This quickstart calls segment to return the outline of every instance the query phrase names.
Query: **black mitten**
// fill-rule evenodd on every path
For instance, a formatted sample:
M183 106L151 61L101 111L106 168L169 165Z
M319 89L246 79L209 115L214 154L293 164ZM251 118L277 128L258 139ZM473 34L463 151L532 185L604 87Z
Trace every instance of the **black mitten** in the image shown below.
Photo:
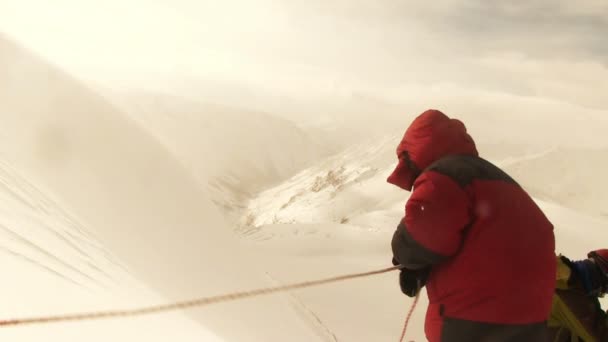
M409 297L415 297L418 293L418 292L426 283L430 269L427 268L423 269L414 271L406 269L402 269L400 272L399 281L400 287L402 292Z

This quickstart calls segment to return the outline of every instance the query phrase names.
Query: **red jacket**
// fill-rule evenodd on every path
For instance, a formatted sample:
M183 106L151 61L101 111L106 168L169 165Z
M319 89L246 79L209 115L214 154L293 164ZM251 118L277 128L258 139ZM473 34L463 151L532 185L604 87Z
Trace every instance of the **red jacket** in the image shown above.
M425 328L428 341L528 341L543 340L552 303L556 270L553 226L528 194L507 174L489 162L479 157L474 142L460 121L450 118L438 111L430 110L417 117L407 131L397 149L399 164L387 181L413 193L406 205L405 215L395 233L392 244L394 258L408 269L431 268L426 284L429 300Z

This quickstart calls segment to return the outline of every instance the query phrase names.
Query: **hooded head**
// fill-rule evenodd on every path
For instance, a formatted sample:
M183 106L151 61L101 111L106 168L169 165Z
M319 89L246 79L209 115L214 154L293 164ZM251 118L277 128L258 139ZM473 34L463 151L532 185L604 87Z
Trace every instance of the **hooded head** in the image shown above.
M587 254L588 258L592 259L594 262L599 268L604 276L608 277L608 249L601 249L593 251L592 251Z
M396 150L397 157L399 162L396 168L386 181L410 192L414 182L423 170L436 161L446 156L459 154L479 156L474 141L468 133L464 124L460 120L450 118L438 110L427 110L416 118L407 129Z
M589 295L603 297L608 290L608 249L600 249L598 250L590 251L587 255L588 259L572 263L581 280L584 288Z

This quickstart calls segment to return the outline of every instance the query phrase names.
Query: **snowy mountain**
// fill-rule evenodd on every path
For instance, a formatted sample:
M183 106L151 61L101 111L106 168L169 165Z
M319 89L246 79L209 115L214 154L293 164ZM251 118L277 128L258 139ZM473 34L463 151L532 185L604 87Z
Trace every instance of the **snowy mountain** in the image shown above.
M429 11L442 13L432 25L415 30L419 14L405 29L392 29L404 21L398 1L388 7L344 1L298 2L298 6L275 6L277 2L265 2L275 11L244 25L233 25L237 2L223 6L220 17L213 10L214 3L187 1L150 5L144 26L138 26L129 13L140 15L138 2L115 1L96 17L96 23L60 47L62 34L77 32L67 24L46 37L42 29L6 15L17 2L0 5L11 25L55 59L87 73L87 83L0 35L0 265L6 273L0 289L5 295L0 318L138 307L390 267L390 240L409 194L385 183L396 163L394 150L409 122L431 106L463 120L478 144L481 155L505 169L535 197L555 225L558 251L577 259L608 241L608 138L608 113L603 93L606 68L594 63L545 62L493 50L486 53L459 43L437 44L433 38L451 18L444 3ZM0 339L16 341L128 341L350 341L396 341L412 300L399 292L396 272L374 277L184 311L136 318L9 328L0 328ZM76 27L87 25L81 2L65 1L61 10L49 11L51 28L70 18ZM111 80L127 70L158 83L128 91L112 87ZM424 294L410 324L407 340L424 341L423 325L426 301ZM230 33L222 35L211 29L192 29L202 13ZM240 20L252 19L249 11L267 11L263 6L241 3ZM106 34L108 19L120 17L123 26L114 26L115 50ZM115 72L99 88L92 80L107 70ZM234 51L214 51L244 39L247 45ZM279 13L284 30L277 29L268 19ZM186 8L192 17L181 26L185 15L174 8ZM173 20L151 34L162 18ZM314 51L325 33L324 52ZM178 88L181 73L192 78ZM256 37L271 37L259 48ZM28 5L13 13L30 14Z

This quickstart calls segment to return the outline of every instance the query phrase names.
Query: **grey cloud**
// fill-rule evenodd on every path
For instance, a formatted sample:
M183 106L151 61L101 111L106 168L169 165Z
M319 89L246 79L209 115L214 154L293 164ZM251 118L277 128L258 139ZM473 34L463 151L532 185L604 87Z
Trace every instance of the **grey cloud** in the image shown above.
M381 27L384 32L395 38L415 31L419 39L415 45L440 52L454 51L466 55L482 54L487 52L502 51L520 52L536 58L579 59L593 59L606 63L608 59L608 3L604 0L581 0L577 1L555 0L499 1L475 0L437 0L429 2L394 0L377 1L371 0L292 0L284 2L292 18L313 13L322 15L331 20L350 21L353 26L374 28ZM436 41L438 46L432 46Z
M517 51L538 58L577 59L582 58L593 59L604 63L608 62L608 7L600 2L595 3L580 1L575 9L566 2L553 0L541 1L501 2L476 0L464 2L450 9L441 16L433 18L431 25L436 25L442 28L446 34L456 37L459 42L471 47L480 48L482 53L486 50Z

